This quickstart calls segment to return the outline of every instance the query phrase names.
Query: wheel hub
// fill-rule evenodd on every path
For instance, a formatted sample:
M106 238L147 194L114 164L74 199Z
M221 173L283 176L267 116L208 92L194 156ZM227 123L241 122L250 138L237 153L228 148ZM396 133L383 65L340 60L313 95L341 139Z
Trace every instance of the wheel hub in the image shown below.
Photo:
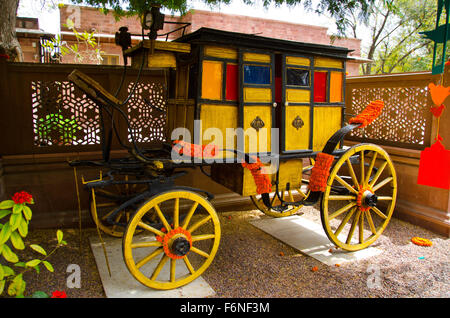
M187 254L190 250L191 247L189 241L184 237L177 237L173 242L171 246L171 249L172 253L178 256L183 256Z
M184 257L184 256L188 254L192 246L192 238L190 232L180 227L173 229L166 234L162 237L158 236L155 238L163 244L164 253L169 257L173 259L180 259ZM160 231L164 232L165 228Z
M375 207L377 204L378 200L378 196L374 194L370 188L361 188L359 192L357 198L357 206L363 211L368 211L371 207Z

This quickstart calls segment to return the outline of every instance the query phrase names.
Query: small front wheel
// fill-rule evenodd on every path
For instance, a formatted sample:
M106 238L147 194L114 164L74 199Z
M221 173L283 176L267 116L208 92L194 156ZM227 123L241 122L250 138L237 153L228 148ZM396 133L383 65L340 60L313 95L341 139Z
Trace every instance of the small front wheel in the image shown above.
M126 265L130 272L139 282L151 288L164 290L176 288L187 284L201 275L209 266L213 260L218 249L221 234L219 218L210 202L200 195L191 191L179 190L171 190L164 193L153 196L137 210L127 226L123 239L123 254ZM147 214L157 215L158 220L154 223L143 222Z

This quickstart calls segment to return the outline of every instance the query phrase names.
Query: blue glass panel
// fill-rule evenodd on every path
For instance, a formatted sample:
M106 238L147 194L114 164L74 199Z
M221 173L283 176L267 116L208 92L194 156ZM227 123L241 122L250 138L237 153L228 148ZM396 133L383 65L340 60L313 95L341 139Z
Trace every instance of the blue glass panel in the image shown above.
M268 66L246 65L244 65L244 83L249 84L271 84L271 76L270 67Z

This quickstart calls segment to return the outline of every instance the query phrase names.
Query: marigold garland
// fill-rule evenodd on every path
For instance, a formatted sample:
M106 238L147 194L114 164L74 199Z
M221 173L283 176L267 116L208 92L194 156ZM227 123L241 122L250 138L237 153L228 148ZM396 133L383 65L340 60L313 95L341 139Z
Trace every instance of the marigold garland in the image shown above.
M268 193L272 192L272 186L271 181L269 177L269 175L265 174L262 173L262 169L263 165L259 158L256 157L256 161L253 163L249 163L243 162L241 163L242 167L249 169L254 179L257 189L257 193L259 194ZM255 159L255 157L252 158Z
M181 140L177 140L173 142L173 148L171 148L181 155L185 155L191 157L200 158L212 156L211 157L217 156L216 155L219 150L217 146L212 144L203 145L192 144Z
M363 128L367 126L373 122L381 113L384 106L384 102L381 100L374 100L376 101L371 101L367 107L359 114L355 117L351 118L349 121L350 124L355 124L357 123L362 125L358 128Z
M179 228L173 229L166 234L162 237L160 236L156 236L156 238L159 242L163 244L163 249L166 255L171 258L174 259L180 259L184 257L186 255L178 255L174 254L170 251L169 244L170 239L177 234L182 234L190 244L190 247L192 247L192 238L190 232L186 230L181 227L177 227ZM164 227L160 230L165 233L167 231Z
M424 238L416 237L414 237L410 240L415 244L421 246L431 246L432 244L433 243L429 240Z
M317 192L324 192L326 188L327 184L328 177L330 173L330 169L335 156L324 153L318 153L316 156L316 161L314 166L312 169L311 176L309 182L309 187L310 191Z

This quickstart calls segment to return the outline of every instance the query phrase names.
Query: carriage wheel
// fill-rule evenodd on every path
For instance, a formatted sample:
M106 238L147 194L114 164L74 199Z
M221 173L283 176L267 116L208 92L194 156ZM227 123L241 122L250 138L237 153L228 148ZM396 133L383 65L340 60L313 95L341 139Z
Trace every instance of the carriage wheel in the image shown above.
M285 217L293 215L299 212L303 205L298 206L290 205L283 207L273 208L281 205L279 198L275 194L275 192L270 193L270 199L272 203L272 208L269 208L263 203L261 195L254 195L250 196L253 203L260 211L269 216L278 218L281 217ZM301 199L306 199L309 194L309 190L306 184L301 187L302 188L287 190L289 191L280 191L279 196L286 202L293 202L297 201ZM310 158L310 165L303 167L303 172L304 174L311 170L314 165L314 159ZM302 179L302 183L307 180L306 179Z
M91 196L90 199L90 213L93 220L98 227L105 233L114 237L122 237L123 235L125 226L116 225L112 225L107 222L107 219L115 209L123 203L137 194L146 190L146 185L126 184L115 184L104 188L97 188ZM120 211L114 220L117 223L127 224L133 212L135 211L136 207L130 207ZM126 182L130 178L126 175L122 177Z
M349 149L336 163L328 179L328 184L323 196L321 204L321 218L323 227L330 241L340 248L350 251L355 251L365 248L374 242L383 232L390 220L394 209L397 192L397 183L395 170L389 155L379 146L368 144L360 144Z
M203 197L196 193L182 190L171 190L151 198L140 207L130 221L126 229L123 239L123 254L125 262L130 272L138 281L147 286L156 289L173 289L189 283L201 275L209 266L213 260L218 249L221 233L219 219L212 205ZM154 212L158 215L158 223L147 224L142 221L147 214ZM144 230L140 235L136 232L140 229Z

